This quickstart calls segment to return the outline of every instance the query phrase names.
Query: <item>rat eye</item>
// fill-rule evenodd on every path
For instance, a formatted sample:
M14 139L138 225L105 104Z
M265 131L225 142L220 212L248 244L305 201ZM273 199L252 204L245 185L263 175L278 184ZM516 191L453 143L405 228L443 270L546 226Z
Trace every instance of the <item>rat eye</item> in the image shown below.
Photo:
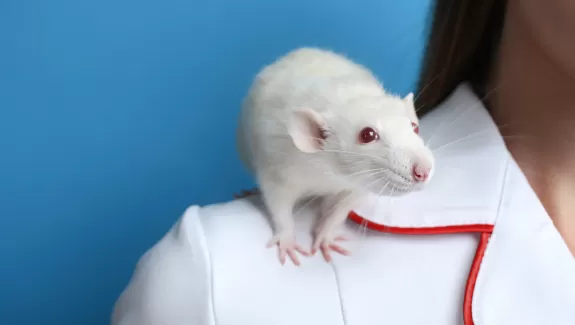
M416 123L412 122L411 121L412 127L413 129L416 134L419 134L419 127Z
M359 137L360 142L364 144L366 144L374 141L379 139L379 135L378 134L373 128L369 127L365 127L365 128L361 130Z

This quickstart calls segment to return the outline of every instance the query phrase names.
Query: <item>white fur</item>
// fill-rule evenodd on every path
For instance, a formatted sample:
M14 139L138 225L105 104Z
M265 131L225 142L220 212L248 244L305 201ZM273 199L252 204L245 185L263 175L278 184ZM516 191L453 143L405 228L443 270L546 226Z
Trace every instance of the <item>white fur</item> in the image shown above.
M290 52L262 70L257 76L243 104L238 131L238 146L241 158L247 167L255 174L275 228L274 242L287 249L293 248L293 208L297 200L307 196L320 196L324 198L321 214L322 220L316 231L317 236L314 247L333 243L338 228L344 221L350 209L369 191L382 195L401 195L420 188L422 184L411 180L411 172L414 161L431 168L434 163L433 156L412 128L411 122L417 123L412 94L401 98L386 91L378 80L369 70L345 57L327 50L311 48L301 48ZM378 131L380 140L368 144L358 144L359 131L368 126ZM327 132L327 140L321 142L319 131L323 127Z

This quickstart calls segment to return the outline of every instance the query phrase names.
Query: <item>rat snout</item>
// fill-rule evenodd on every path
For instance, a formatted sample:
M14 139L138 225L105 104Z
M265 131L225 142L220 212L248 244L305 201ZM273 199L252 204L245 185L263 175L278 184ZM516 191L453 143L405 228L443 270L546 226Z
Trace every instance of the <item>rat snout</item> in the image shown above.
M426 183L433 177L435 161L432 153L427 147L424 146L416 148L412 151L411 162L411 177L413 182L418 184L422 184Z
M419 164L415 164L412 169L412 173L413 179L417 182L425 182L428 178L431 171L430 168L425 167Z
M426 161L421 160L415 162L412 167L412 176L414 181L419 183L423 183L429 180L430 176L431 176L432 168L431 164L426 162Z

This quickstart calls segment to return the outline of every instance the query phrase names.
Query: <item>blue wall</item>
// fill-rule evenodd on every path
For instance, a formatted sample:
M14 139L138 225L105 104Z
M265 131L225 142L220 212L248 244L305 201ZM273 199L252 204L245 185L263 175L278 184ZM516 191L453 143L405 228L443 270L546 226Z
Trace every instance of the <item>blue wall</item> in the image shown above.
M346 53L372 68L393 91L404 94L413 89L421 57L430 0L264 0L0 0L0 325L85 325L108 324L113 303L125 285L139 256L165 233L187 206L231 199L233 193L253 183L243 171L236 156L233 140L239 104L258 68L287 51L301 45L324 46Z

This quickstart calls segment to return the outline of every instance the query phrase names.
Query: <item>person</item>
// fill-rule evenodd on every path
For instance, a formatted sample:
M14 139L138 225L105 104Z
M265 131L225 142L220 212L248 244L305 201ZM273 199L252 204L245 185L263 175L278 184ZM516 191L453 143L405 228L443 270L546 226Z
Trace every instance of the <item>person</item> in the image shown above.
M333 263L326 263L319 254L302 260L302 266L279 265L275 251L264 247L272 231L259 208L258 195L210 206L190 206L171 230L141 258L131 280L117 301L112 318L112 325L232 325L337 324L358 325L381 324L439 324L444 325L575 324L575 205L570 198L575 190L575 155L572 122L575 117L575 47L572 36L575 31L575 3L568 0L539 1L535 0L437 0L416 103L421 107L420 131L438 159L434 177L425 191L395 199L376 198L372 208L364 207L351 212L348 228L365 230L348 243L351 256L334 256ZM303 209L299 238L305 240L310 209Z

